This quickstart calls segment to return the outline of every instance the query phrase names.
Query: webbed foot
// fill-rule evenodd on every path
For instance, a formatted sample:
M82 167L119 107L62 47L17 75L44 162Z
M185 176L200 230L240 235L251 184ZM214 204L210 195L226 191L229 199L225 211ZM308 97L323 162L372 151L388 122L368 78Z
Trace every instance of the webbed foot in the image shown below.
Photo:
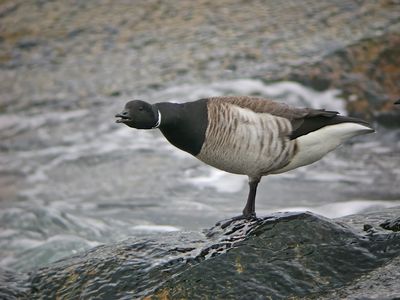
M244 214L230 218L230 219L223 220L216 223L216 226L220 226L223 230L224 229L233 223L239 221L252 221L257 220L256 214L254 213L250 213L252 214L244 215Z

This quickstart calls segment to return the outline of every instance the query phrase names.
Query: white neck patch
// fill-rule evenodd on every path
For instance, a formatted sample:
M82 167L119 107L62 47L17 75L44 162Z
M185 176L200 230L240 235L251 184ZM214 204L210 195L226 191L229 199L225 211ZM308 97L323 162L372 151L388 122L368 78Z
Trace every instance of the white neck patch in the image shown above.
M161 119L162 117L160 112L158 109L158 118L157 122L153 128L158 128L161 124Z

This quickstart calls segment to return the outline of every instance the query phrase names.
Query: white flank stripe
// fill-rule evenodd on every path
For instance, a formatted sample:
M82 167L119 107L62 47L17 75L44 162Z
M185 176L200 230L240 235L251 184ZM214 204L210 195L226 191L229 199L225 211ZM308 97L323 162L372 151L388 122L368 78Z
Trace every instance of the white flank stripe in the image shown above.
M343 123L327 126L303 136L298 137L295 141L297 141L298 151L287 166L272 173L276 174L284 172L306 165L316 162L328 153L336 148L341 144L352 137L368 133L373 132L372 128L356 123Z

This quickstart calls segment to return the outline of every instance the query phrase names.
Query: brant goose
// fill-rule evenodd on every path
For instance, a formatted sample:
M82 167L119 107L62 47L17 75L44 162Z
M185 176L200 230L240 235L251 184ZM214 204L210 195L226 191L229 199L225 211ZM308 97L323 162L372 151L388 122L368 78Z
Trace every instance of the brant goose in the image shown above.
M227 172L238 174L247 175L249 179L249 192L247 202L241 217L250 218L255 217L255 201L257 186L262 176L281 173L315 162L350 138L359 135L375 132L368 123L359 119L341 116L337 112L320 109L302 108L291 107L285 104L257 97L230 97L214 97L180 104L167 102L152 104L139 100L134 100L127 103L123 112L116 115L118 122L137 129L148 129L159 128L168 141L178 148L191 154L207 164Z

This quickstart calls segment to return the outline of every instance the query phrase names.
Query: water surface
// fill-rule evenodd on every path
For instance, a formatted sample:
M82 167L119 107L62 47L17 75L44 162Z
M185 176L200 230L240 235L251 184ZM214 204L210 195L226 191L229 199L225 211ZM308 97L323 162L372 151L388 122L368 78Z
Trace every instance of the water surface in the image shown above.
M195 230L211 227L216 221L239 214L244 206L247 193L247 177L226 173L212 168L170 145L157 130L139 131L114 123L114 114L120 111L128 99L116 96L117 101L101 101L93 106L76 110L64 110L47 106L34 106L18 112L0 115L0 133L2 137L0 157L0 248L0 266L25 271L96 246L150 233ZM263 178L259 188L256 206L257 214L262 215L277 211L310 210L331 218L400 204L400 170L400 132L377 127L377 133L357 138L338 149L316 164L283 174ZM202 97L224 95L254 95L272 98L294 105L329 109L347 113L338 89L318 92L293 82L265 83L251 78L194 85L186 84L142 94L140 98L151 102L196 100Z

